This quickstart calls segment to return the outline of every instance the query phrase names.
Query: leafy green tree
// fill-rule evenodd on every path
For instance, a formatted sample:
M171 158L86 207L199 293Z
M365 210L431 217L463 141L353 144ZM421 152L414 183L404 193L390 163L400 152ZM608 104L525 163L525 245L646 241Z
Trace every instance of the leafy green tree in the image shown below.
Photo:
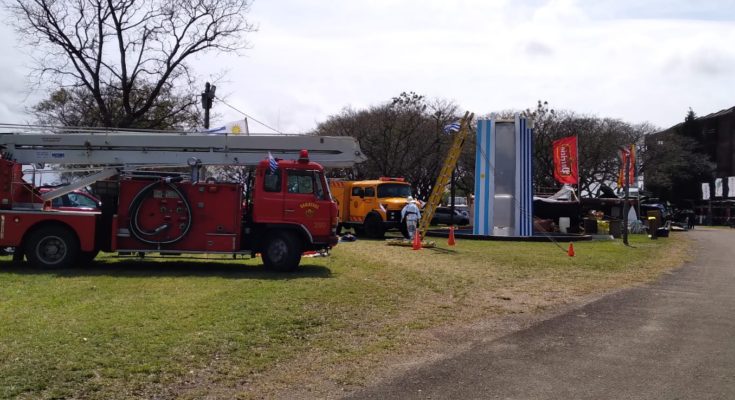
M77 126L92 127L105 126L122 127L124 123L125 113L122 101L115 90L105 89L103 97L110 113L110 120L103 120L97 108L93 97L86 89L73 87L59 89L51 93L50 97L34 105L31 111L39 123L47 125ZM173 93L169 89L165 89L157 97L148 111L133 121L127 124L126 128L155 129L184 129L197 126L201 119L198 100L195 96L182 94L178 95ZM131 94L135 98L145 97L152 88L144 87L136 90Z
M713 178L715 166L710 157L706 152L702 129L692 109L690 108L683 123L678 125L671 129L650 135L645 139L645 151L643 155L643 169L645 176L645 188L659 198L684 207L689 206L690 201L701 198L701 182L710 182Z

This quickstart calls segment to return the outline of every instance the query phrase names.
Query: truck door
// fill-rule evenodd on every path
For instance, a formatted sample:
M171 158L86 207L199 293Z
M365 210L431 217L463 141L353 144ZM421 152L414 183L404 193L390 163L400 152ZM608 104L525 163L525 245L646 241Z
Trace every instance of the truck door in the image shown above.
M271 222L277 223L282 221L283 215L283 211L285 207L283 203L284 195L282 174L281 170L272 171L267 168L263 168L258 170L260 186L255 188L254 192L253 211L253 217L255 221L264 223Z
M350 218L350 222L357 222L361 223L363 220L365 215L363 209L364 188L362 187L353 186L351 192L349 208L350 212L349 214Z
M284 200L284 221L305 226L314 238L330 236L331 230L330 212L332 203L320 171L310 170L288 169L286 173L286 194Z
M376 195L376 191L375 187L365 187L364 192L364 207L363 216L365 216L373 210L379 208L377 201Z

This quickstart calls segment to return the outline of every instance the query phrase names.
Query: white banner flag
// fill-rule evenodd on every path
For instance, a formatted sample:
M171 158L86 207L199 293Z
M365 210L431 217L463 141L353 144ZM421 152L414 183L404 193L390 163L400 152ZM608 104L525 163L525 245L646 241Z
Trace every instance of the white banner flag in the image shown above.
M732 177L728 177L728 197L735 197L735 176L730 176Z
M705 200L709 200L710 198L710 184L708 183L702 183L702 199Z
M722 197L723 195L723 179L721 178L716 178L715 183L715 197Z

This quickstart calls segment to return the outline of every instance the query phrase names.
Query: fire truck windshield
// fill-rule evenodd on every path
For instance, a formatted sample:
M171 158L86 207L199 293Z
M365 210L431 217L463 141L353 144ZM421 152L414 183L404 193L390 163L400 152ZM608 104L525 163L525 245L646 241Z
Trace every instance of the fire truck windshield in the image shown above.
M392 183L387 183L378 185L378 198L397 197L401 197L405 198L411 195L411 189L410 185L406 184Z

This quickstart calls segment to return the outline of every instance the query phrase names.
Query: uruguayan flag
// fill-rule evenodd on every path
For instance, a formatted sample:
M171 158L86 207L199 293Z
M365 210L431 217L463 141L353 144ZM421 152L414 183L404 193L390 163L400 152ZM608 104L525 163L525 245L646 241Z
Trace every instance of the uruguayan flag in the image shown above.
M454 122L450 124L449 124L444 127L444 132L447 133L456 132L460 130L460 123L458 122Z
M275 172L278 168L278 163L276 159L274 158L270 152L268 152L268 157L267 157L269 164L269 168L271 172Z
M202 131L205 133L212 135L249 135L249 131L247 119L242 119L244 120L230 122L222 126L209 129Z

